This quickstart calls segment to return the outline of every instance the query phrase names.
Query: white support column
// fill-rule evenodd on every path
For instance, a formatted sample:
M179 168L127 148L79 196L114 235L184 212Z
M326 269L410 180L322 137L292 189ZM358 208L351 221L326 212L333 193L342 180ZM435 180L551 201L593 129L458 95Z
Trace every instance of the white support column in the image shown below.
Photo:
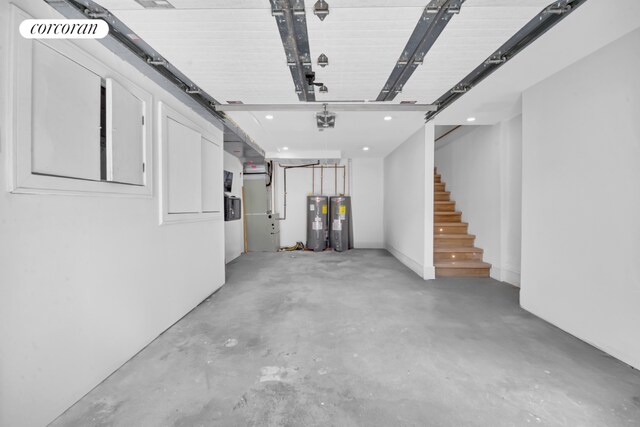
M434 254L433 237L434 218L433 214L434 204L434 190L433 179L435 140L435 126L432 122L425 125L424 173L425 182L424 189L424 247L423 278L426 280L435 278L435 269L433 261Z

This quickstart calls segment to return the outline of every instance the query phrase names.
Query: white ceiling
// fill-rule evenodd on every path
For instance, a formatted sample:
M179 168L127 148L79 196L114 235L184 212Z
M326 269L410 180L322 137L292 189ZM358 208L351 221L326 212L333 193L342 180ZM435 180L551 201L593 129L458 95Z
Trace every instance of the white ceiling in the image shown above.
M133 0L98 0L190 78L221 102L240 100L246 103L297 103L297 99L276 24L271 14L269 0L169 0L177 9L146 10ZM312 58L324 53L329 57L330 65L324 69L316 66L317 79L329 87L328 95L317 94L317 100L354 100L375 99L389 75L428 1L424 0L328 0L332 13L322 22L311 13L315 0L306 0L308 30ZM430 104L465 76L551 1L549 0L466 0L459 15L455 15L427 56L424 66L419 67L395 101L412 100ZM343 156L384 156L424 124L423 113L394 113L391 122L381 120L387 113L338 113L336 129L317 132L313 113L279 113L270 122L263 113L230 113L231 117L267 151L276 151L285 145L294 151L317 150L340 150ZM517 86L508 93L492 101L492 94L482 100L490 109L505 112L517 102L512 95ZM593 0L580 8L587 9L592 3L635 2L631 0ZM583 29L593 29L595 21L582 23ZM461 118L448 115L449 124ZM372 149L365 153L360 149L366 145ZM461 99L469 97L475 89ZM574 20L572 15L566 21Z

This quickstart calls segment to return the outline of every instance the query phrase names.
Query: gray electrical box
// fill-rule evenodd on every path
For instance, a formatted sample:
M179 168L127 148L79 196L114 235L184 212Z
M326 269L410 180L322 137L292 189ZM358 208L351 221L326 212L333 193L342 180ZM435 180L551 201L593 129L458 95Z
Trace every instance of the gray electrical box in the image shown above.
M328 198L325 196L307 196L307 249L315 251L322 251L326 249L328 245Z
M351 211L351 200L350 196L336 196L330 198L330 211L329 226L330 230L329 234L330 245L334 250L339 252L348 250L353 248L352 214Z

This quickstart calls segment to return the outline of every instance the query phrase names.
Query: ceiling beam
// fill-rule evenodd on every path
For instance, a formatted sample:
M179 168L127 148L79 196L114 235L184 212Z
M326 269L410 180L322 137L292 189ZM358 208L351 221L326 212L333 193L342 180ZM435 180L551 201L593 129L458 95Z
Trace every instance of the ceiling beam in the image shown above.
M307 27L304 0L270 0L272 13L276 21L286 56L286 64L290 70L294 85L294 89L300 101L315 101L315 94L314 85L309 83L314 79Z
M287 104L219 104L215 106L215 110L223 112L237 111L244 112L264 112L287 111L319 111L325 108L335 111L360 111L364 112L379 111L399 112L416 111L430 112L436 109L436 105L426 104L399 104L377 103L327 103L315 102L313 103Z
M459 13L462 4L466 0L432 0L425 8L404 49L389 77L378 96L376 101L391 101L399 94L417 67L423 63L427 54L449 22L453 14Z
M553 27L588 0L557 0L546 7L497 50L457 84L434 102L438 109L426 113L425 120L428 122L438 114L491 74Z

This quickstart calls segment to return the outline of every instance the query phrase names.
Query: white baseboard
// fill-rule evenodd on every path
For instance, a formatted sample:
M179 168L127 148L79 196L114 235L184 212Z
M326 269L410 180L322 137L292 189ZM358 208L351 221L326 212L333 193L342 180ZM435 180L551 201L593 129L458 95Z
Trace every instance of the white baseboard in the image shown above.
M602 339L597 340L597 342L584 334L575 330L564 326L564 322L559 322L534 307L529 306L526 299L521 297L520 300L520 304L521 308L539 318L551 324L569 334L606 353L624 363L636 369L640 369L640 355L626 351L622 351L619 345L610 345L609 343L605 343Z
M520 273L507 269L502 269L496 266L492 266L490 272L490 277L496 280L508 283L516 287L520 287Z
M427 266L424 266L423 271L424 269L423 278L423 279L427 280L431 280L436 278L435 273L435 266L431 265Z
M225 264L227 264L232 261L239 257L242 253L243 252L239 252L232 257L228 259L225 259Z
M402 263L421 277L424 277L424 270L423 265L420 264L404 254L393 247L389 245L386 245L386 249L396 258Z
M383 242L357 242L353 244L356 249L385 249L385 246Z

